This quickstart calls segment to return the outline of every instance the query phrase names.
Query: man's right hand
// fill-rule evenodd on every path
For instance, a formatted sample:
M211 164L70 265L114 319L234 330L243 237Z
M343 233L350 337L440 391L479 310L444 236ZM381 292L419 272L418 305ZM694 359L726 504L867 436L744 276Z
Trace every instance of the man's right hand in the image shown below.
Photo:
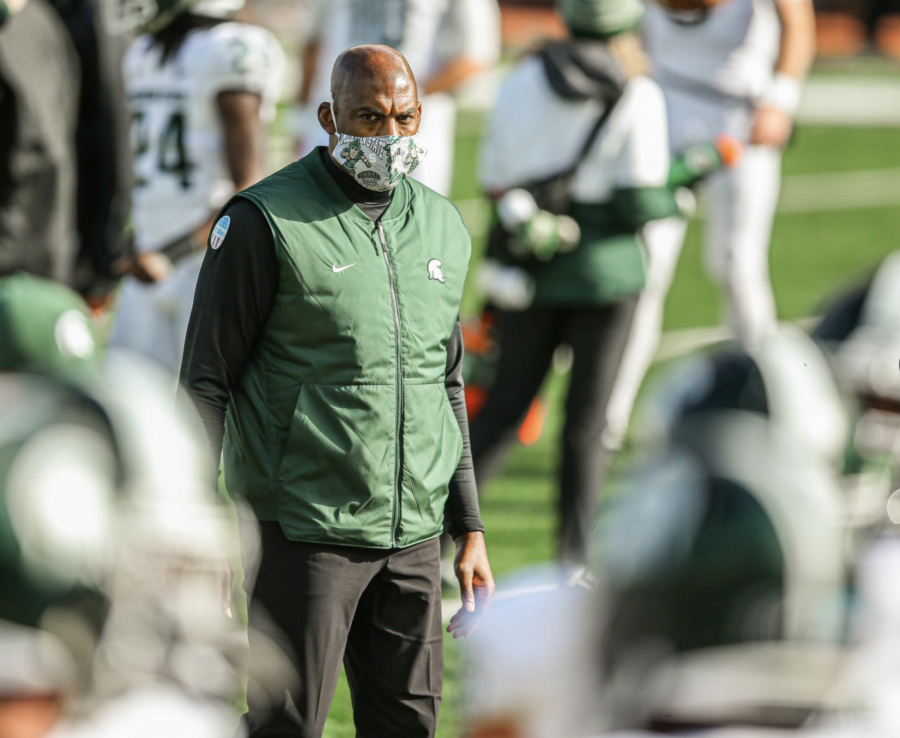
M460 583L462 606L458 612L453 615L447 628L454 638L470 636L477 628L480 621L490 608L495 589L495 585L487 555L483 532L476 531L459 535L455 540L457 547L454 565L456 575Z

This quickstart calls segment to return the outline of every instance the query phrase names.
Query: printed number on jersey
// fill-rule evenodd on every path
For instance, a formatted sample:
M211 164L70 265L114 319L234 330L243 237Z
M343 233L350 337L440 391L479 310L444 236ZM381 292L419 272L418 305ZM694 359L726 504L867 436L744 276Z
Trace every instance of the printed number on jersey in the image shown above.
M145 187L158 177L170 177L185 191L192 186L192 175L195 165L191 160L186 146L187 118L184 111L176 108L168 111L139 109L135 110L133 128L135 150L136 186Z

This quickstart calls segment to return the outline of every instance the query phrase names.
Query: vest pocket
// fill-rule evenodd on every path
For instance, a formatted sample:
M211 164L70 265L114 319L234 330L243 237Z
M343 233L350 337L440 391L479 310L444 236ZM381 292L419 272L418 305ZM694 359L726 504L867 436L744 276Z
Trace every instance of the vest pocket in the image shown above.
M401 513L398 534L399 545L408 545L433 536L441 531L449 481L455 472L462 454L462 439L458 424L449 402L444 382L428 384L404 384L404 473L401 486Z
M304 384L299 393L288 431L283 457L279 470L279 518L288 537L297 540L369 547L388 547L390 543L394 492L395 446L395 387L391 385L326 385Z

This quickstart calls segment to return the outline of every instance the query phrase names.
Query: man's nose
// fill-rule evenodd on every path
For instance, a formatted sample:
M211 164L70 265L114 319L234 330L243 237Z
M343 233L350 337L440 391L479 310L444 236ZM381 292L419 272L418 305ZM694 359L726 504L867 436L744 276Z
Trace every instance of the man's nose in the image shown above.
M379 131L379 135L388 136L396 136L401 135L398 123L396 119L390 116L389 116L382 119L382 124Z

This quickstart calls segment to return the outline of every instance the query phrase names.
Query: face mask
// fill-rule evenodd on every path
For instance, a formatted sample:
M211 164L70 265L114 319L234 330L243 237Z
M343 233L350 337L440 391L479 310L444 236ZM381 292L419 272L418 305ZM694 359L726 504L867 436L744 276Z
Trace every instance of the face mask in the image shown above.
M378 192L385 192L394 188L416 168L426 153L425 149L418 144L418 135L408 136L390 136L360 137L336 132L338 142L332 154L333 159L360 184L368 189Z

